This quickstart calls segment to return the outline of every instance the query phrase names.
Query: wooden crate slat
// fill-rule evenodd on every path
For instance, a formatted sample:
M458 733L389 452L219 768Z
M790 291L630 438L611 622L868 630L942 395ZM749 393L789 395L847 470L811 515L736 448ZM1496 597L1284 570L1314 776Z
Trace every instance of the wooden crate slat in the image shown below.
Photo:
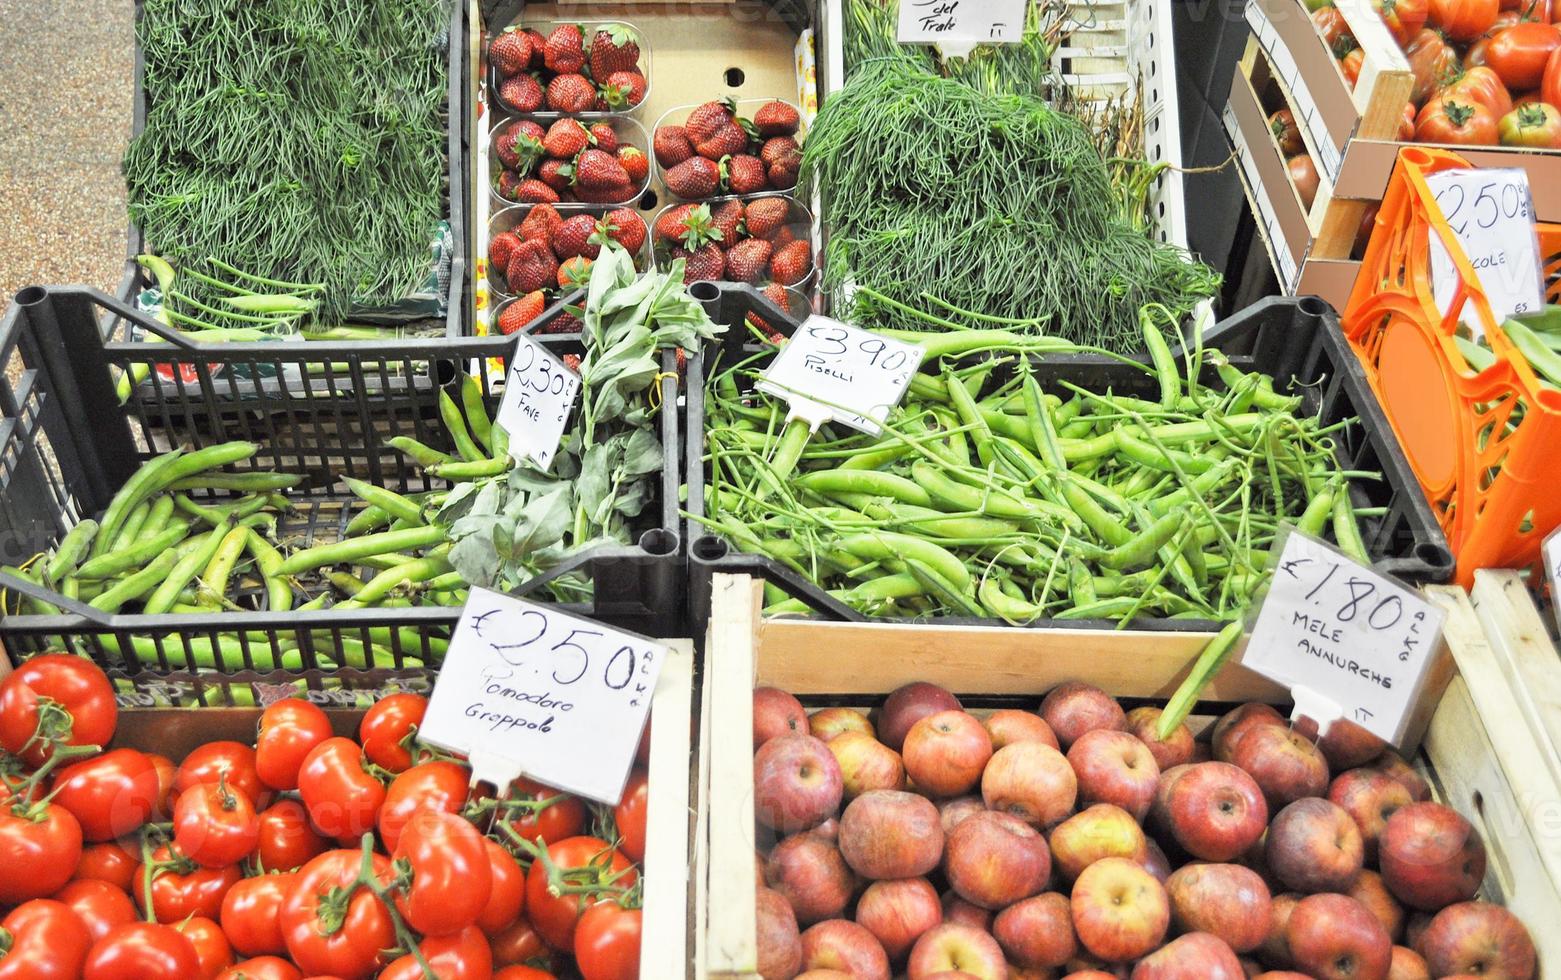
M1470 600L1483 628L1494 657L1513 694L1524 719L1537 741L1553 777L1561 784L1561 659L1547 627L1526 586L1524 573L1510 570L1484 570L1476 572Z

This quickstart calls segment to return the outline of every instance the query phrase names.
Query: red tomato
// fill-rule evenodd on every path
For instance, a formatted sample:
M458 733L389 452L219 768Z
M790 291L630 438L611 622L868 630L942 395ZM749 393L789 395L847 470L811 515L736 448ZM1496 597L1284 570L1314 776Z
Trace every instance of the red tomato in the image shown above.
M145 754L132 749L116 749L99 756L75 763L58 771L54 783L54 802L70 811L80 824L84 840L98 842L122 837L136 830L149 820L154 810L158 794L158 780L155 768Z
M477 925L490 937L499 935L515 923L523 911L525 892L525 874L513 856L503 847L491 839L484 837L483 842L489 863L491 887L488 901L477 920Z
M79 746L106 746L112 738L117 721L117 708L113 688L102 670L85 657L64 653L45 653L23 662L0 683L0 747L21 759L35 769L51 756L55 742ZM34 743L35 735L43 736Z
M298 774L298 788L311 821L322 833L343 843L356 843L365 833L373 832L377 814L385 799L385 788L376 777L367 771L361 748L349 738L333 737L319 744L308 754Z
M1541 85L1540 92L1542 100L1561 109L1561 50L1552 53L1546 64Z
M28 900L47 897L58 891L69 879L81 855L82 835L78 822L68 810L51 803L34 803L24 807L0 806L0 904L17 905Z
M303 805L292 799L282 799L258 815L257 820L258 831L254 859L260 869L267 871L294 871L312 858L330 849L330 843L311 826Z
M1413 103L1406 103L1395 139L1400 142L1407 142L1413 140L1417 111Z
M631 861L641 862L644 858L648 801L648 774L642 769L636 768L630 774L620 801L614 812L615 822L620 838L618 847Z
M212 980L234 963L234 954L228 939L216 922L204 917L193 917L175 924L175 928L190 940L195 949L199 966L195 975L203 980Z
M492 980L556 980L555 975L548 971L522 964L518 964L505 967L494 974Z
M1553 52L1561 48L1561 33L1554 25L1524 22L1508 28L1491 39L1486 50L1487 63L1512 91L1525 91L1540 86L1543 80L1546 66Z
M358 737L367 758L375 764L393 773L400 773L412 765L411 743L426 711L428 699L416 693L404 692L391 695L376 702L365 714L359 726Z
M1364 50L1357 48L1347 54L1340 62L1341 71L1349 88L1353 90L1358 82L1359 74L1363 66Z
M387 850L395 852L404 828L415 812L422 810L435 810L458 814L469 796L469 770L461 764L445 760L437 760L412 767L394 778L384 796L384 802L379 812L378 827Z
M1269 116L1269 128L1282 154L1288 157L1304 151L1304 144L1292 112L1288 109L1280 109Z
M1462 68L1455 50L1449 46L1437 32L1427 29L1418 33L1404 52L1414 78L1410 99L1417 105L1422 104Z
M158 922L175 922L194 915L214 919L219 917L222 903L229 889L243 877L237 864L220 869L204 869L164 844L153 851L151 888L154 917ZM142 876L146 873L143 866L137 868L132 896L140 909L145 912L145 887Z
M507 821L522 837L530 841L550 844L582 834L585 826L587 808L579 798L528 779L523 778L513 782L506 800L553 801L549 805L534 811L519 809L509 811L514 815Z
M239 881L229 890L222 903L220 914L221 927L236 951L245 956L286 953L286 945L282 935L278 915L283 902L296 881L296 875L292 873L259 875Z
M1313 12L1312 20L1321 37L1335 57L1341 59L1358 45L1346 21L1338 9L1330 4Z
M557 883L592 888L629 888L637 879L637 874L627 859L598 837L576 836L548 845L547 853L560 879ZM583 910L598 901L599 897L586 893L553 894L550 889L548 867L538 859L528 872L526 901L528 918L546 943L558 951L571 952L576 924Z
M38 899L21 904L0 920L0 928L9 934L9 941L0 953L0 980L73 980L79 976L93 941L88 925L67 905L54 900Z
M259 836L259 824L254 808L246 794L231 787L224 781L215 784L205 783L192 786L179 795L174 812L174 842L178 850L203 867L220 868L235 864L247 857L256 849Z
M1499 11L1499 0L1430 0L1428 23L1432 26L1438 28L1451 40L1469 43L1486 31L1495 21Z
M575 934L574 954L584 980L638 980L643 912L639 909L626 909L614 902L601 902L587 909L580 918Z
M455 935L425 938L419 947L438 980L489 980L492 976L492 957L486 938L476 926L470 926ZM379 974L379 980L422 980L424 974L415 957L409 953L398 958Z
M1540 101L1517 108L1502 118L1497 126L1502 146L1548 149L1561 149L1561 112L1550 104Z
M256 765L256 753L253 748L235 741L217 741L205 744L192 751L180 764L173 786L174 800L196 785L213 784L224 778L229 786L244 793L258 810L269 803L270 795L259 777Z
M172 814L172 790L177 768L169 757L154 753L145 753L157 775L158 783L158 792L154 805L153 818L157 820L167 820Z
M363 855L357 850L334 850L313 859L301 869L279 912L279 924L291 959L307 974L332 974L351 980L369 975L381 965L381 952L397 945L388 908L367 888L360 888L343 904L331 894L333 889L345 889L357 882ZM380 883L388 883L394 875L389 859L376 853L371 860L371 872Z
M1497 141L1496 120L1483 105L1436 98L1427 103L1417 118L1415 138L1418 142L1443 143L1462 145L1494 145Z
M1489 39L1482 37L1471 44L1463 56L1462 64L1465 69L1486 66L1487 62L1486 55Z
M527 918L522 917L502 932L491 937L490 944L495 965L509 966L534 961L551 961L551 951Z
M82 980L146 980L150 978L184 978L199 976L200 963L192 941L171 926L140 922L118 926L93 945L86 958Z
M1495 72L1488 67L1476 67L1467 70L1445 86L1438 94L1441 98L1450 98L1455 101L1478 103L1485 106L1498 120L1512 110L1512 97Z
M1524 19L1521 14L1515 11L1504 11L1499 13L1488 29L1481 35L1482 39L1488 40L1507 28L1520 22Z
M297 788L299 771L305 758L316 746L332 737L333 732L329 718L321 708L305 700L290 698L269 705L261 715L256 742L256 767L258 776L265 785L276 790L292 790Z
M91 880L103 880L127 892L131 889L135 869L140 859L132 850L137 845L120 841L111 841L89 845L83 848L72 879Z
M405 862L411 871L411 883L405 893L397 896L397 907L412 929L427 936L450 936L474 925L485 908L491 893L491 871L482 836L466 818L439 810L423 809L415 812L402 828L394 855L396 862Z
M302 980L302 973L292 964L283 958L275 956L261 956L238 962L225 970L218 976L217 980Z
M115 926L134 921L138 918L135 906L126 892L105 881L85 879L70 881L54 896L54 900L63 903L72 909L86 927L93 941L100 939Z
M1286 161L1289 175L1304 209L1310 210L1320 183L1320 178L1312 157L1307 154L1301 154Z
M1428 0L1372 0L1372 5L1397 42L1402 46L1424 26L1428 16Z

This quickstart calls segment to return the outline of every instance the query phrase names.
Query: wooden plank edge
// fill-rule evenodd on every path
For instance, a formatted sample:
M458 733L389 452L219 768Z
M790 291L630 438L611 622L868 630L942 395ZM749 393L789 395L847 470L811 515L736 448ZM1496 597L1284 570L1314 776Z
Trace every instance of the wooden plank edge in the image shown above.
M692 642L687 639L667 639L669 654L663 662L652 701L653 720L650 737L649 786L644 863L644 911L641 950L641 976L649 977L687 976L689 962L690 916L690 823L691 735L687 719L691 717L694 656Z
M1553 778L1561 785L1561 655L1550 639L1549 631L1526 586L1524 573L1511 570L1477 570L1470 599L1503 674L1541 751L1545 754Z

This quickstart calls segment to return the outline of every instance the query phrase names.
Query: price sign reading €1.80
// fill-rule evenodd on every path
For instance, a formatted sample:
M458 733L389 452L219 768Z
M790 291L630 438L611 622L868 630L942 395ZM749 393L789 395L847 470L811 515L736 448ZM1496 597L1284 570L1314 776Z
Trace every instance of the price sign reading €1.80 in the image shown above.
M1343 716L1394 745L1401 742L1407 720L1417 702L1422 680L1437 648L1445 613L1407 588L1359 564L1316 539L1291 530L1286 537L1242 661L1243 665L1292 688L1300 712L1311 715L1321 728ZM1317 717L1318 710L1332 710L1332 717Z
M547 607L484 589L473 587L453 636L419 732L421 741L470 757L476 777L500 787L522 774L561 789L612 805L619 802L646 720L666 648L641 637Z
M509 455L518 462L528 458L535 461L540 468L547 469L557 451L569 414L580 391L581 379L558 358L541 345L523 334L516 334L516 350L510 358L504 390L495 420L510 437Z
M876 436L891 409L899 403L922 360L924 349L825 317L814 315L805 320L771 363L756 388L791 402L791 414L815 426L833 420Z

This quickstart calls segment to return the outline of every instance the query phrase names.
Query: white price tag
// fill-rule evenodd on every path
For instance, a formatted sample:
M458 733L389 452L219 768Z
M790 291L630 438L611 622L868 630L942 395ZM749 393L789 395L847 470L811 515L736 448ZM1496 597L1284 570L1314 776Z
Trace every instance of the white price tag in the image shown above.
M891 409L900 402L926 351L918 345L905 343L816 314L808 317L781 349L756 386L760 390L790 401L792 416L804 419L815 427L830 419L876 436Z
M1242 661L1245 666L1292 688L1298 708L1314 718L1322 732L1334 720L1345 717L1392 744L1399 744L1419 695L1422 679L1436 649L1446 614L1411 590L1354 561L1316 539L1292 530L1286 538Z
M613 805L619 801L639 742L667 648L639 636L487 589L473 588L454 632L418 735L429 744L471 757L474 775L501 788L522 774L563 790Z
M947 55L966 56L977 43L1016 43L1021 40L1026 16L1027 0L900 0L897 39L903 43L936 43Z
M1551 606L1559 628L1561 628L1561 526L1545 537L1542 543L1542 559L1550 588Z
M1515 169L1455 169L1427 175L1428 186L1474 269L1498 323L1516 314L1535 311L1543 307L1543 282L1532 199L1526 172ZM1453 302L1458 280L1454 264L1439 236L1429 236L1433 294L1440 310L1445 316ZM1459 312L1477 338L1484 333L1471 308Z
M523 334L516 334L516 350L510 359L505 386L495 421L504 428L510 439L508 454L517 461L529 458L545 471L557 451L569 414L580 391L581 379L558 358L540 344Z

